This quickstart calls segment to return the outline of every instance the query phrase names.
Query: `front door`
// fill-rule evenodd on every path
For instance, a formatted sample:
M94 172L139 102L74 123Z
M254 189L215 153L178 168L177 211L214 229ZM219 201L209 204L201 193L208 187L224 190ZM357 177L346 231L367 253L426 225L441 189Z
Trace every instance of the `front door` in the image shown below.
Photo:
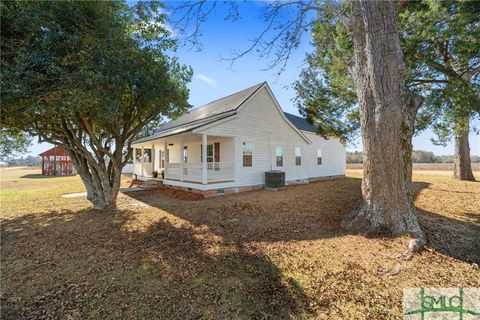
M220 143L216 143L207 145L207 166L208 170L219 170L220 162Z

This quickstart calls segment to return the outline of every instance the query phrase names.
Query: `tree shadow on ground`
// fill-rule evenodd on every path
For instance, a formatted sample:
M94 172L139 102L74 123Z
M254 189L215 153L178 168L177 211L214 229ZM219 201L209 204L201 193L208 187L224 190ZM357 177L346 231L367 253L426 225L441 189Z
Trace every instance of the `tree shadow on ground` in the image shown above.
M300 186L292 186L281 192L261 191L194 202L176 200L154 191L126 193L119 202L119 209L114 212L96 212L92 210L50 212L42 214L30 214L2 222L1 230L2 250L2 319L30 318L159 318L174 319L227 318L258 319L299 318L311 316L309 299L299 284L285 274L269 259L266 251L256 250L255 244L341 237L349 234L339 226L344 217L356 207L360 198L360 179L346 178ZM438 252L469 262L480 260L478 246L479 225L430 212L419 210L419 218L429 240L429 246ZM416 196L430 184L416 181L414 188ZM150 214L153 221L142 219ZM163 211L151 210L150 205ZM124 206L130 201L132 206Z
M76 212L66 211L37 215L27 215L3 222L1 227L3 279L2 284L2 318L8 319L31 318L142 318L187 319L216 318L271 319L298 317L308 312L307 299L296 282L283 276L276 266L266 257L236 245L227 245L207 228L198 228L172 221L164 217L145 228L130 228L129 224L139 214L130 210L116 210L115 216L90 210Z
M476 216L477 223L468 222L430 212L419 209L419 220L423 230L427 236L428 242L427 246L438 252L469 263L480 263L480 227L478 224L478 213Z
M25 179L44 179L59 178L73 176L75 175L60 175L54 176L38 174L25 174L27 175L20 176L20 178Z
M171 199L160 191L128 193L128 196L151 206L156 207L187 221L196 226L205 225L228 242L242 246L249 243L300 240L310 240L345 236L352 234L341 227L341 222L358 205L361 198L360 184L362 179L348 177L340 180L324 181L301 186L290 186L285 191L273 192L266 190L193 202ZM480 229L478 224L423 210L417 208L420 223L429 241L428 246L441 253L468 262L480 262ZM413 182L414 198L418 196L423 189L429 188L430 184L426 182ZM377 235L383 239L386 235ZM302 190L296 193L295 188ZM367 237L376 237L374 234Z

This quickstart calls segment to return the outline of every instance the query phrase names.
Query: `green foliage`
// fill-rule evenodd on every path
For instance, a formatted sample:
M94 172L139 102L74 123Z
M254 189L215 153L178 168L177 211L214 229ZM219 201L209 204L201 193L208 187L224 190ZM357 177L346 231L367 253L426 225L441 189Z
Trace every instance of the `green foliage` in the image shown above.
M13 158L16 154L26 152L28 147L30 144L30 137L26 134L18 130L2 127L0 130L0 159L9 159Z
M33 156L29 155L25 157L16 158L12 158L8 159L8 164L12 166L41 166L42 162L42 158L38 156Z
M412 150L412 163L454 163L455 156L451 155L445 155L437 156L432 152L420 150ZM354 152L347 152L346 157L346 163L363 163L363 152L356 151ZM471 156L471 163L480 163L480 156Z
M8 1L1 3L1 48L2 52L1 93L2 106L1 121L4 126L39 136L40 140L59 145L68 151L87 189L87 197L99 208L114 205L120 182L121 169L130 158L131 142L147 123L162 116L175 117L188 109L188 84L192 75L191 69L178 63L176 59L169 57L166 53L175 49L175 43L166 27L162 4L156 1L144 2L128 5L122 1L75 1L47 2Z
M363 152L357 151L353 151L355 152L347 152L346 155L346 163L363 163Z
M455 132L468 131L470 119L480 116L480 42L480 3L475 1L442 1L424 0L420 2L407 2L405 7L399 16L399 27L402 31L401 37L407 71L406 79L409 86L421 92L425 98L424 105L419 111L416 124L417 130L423 130L428 127L432 127L438 138L432 141L439 144L444 144L449 141Z
M331 136L336 137L345 142L352 139L356 134L359 124L358 108L356 104L356 95L351 74L349 72L349 64L353 56L353 42L344 24L327 10L325 15L319 15L312 32L313 37L316 47L316 53L307 55L307 67L302 70L299 80L295 82L294 87L297 93L296 102L299 111L313 124L317 126L319 134L325 137ZM348 6L347 1L339 4L342 10L347 10Z
M175 48L175 42L169 37L170 33L165 27L165 16L162 12L162 5L157 2L141 2L131 7L123 2L27 2L3 2L1 6L2 24L2 124L40 136L44 140L79 148L71 139L80 140L82 145L90 147L98 140L98 146L121 147L140 131L143 126L160 114L173 117L187 110L188 91L186 84L191 78L191 70L164 53Z
M412 155L412 162L415 163L433 163L437 162L437 159L433 152L426 151L420 150L413 150Z
M159 116L153 119L144 125L142 128L135 137L135 140L150 136L150 135L154 134L157 129L163 124L164 120L162 115L159 115Z
M399 16L399 27L406 66L406 85L410 90L419 92L425 99L416 119L416 127L417 133L431 126L437 136L436 143L445 144L455 132L468 129L469 120L480 115L480 75L480 2L470 1L448 1L424 0L407 2ZM317 52L307 55L307 64L295 86L297 93L297 105L301 113L318 126L321 134L339 137L343 140L351 140L359 126L355 92L349 66L352 62L353 48L352 40L344 23L327 11L319 14L312 32ZM328 4L338 6L337 12L348 12L349 1Z

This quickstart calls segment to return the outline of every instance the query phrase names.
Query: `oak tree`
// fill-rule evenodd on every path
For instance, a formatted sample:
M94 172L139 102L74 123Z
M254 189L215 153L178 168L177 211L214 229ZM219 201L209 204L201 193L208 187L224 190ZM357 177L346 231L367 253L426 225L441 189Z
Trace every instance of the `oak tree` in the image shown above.
M454 177L461 180L475 180L471 166L469 139L471 119L480 119L480 3L476 1L428 0L407 2L399 17L402 45L404 49L407 68L407 82L410 87L417 87L425 98L424 106L420 110L417 120L417 129L422 130L428 127L432 127L437 136L433 143L445 144L454 137L455 143L455 160Z
M347 228L363 232L377 232L383 230L396 234L409 234L414 236L408 248L416 251L426 243L425 236L418 223L413 202L411 183L411 165L412 139L416 114L422 100L418 95L405 89L405 66L397 26L398 3L394 1L376 1L356 0L350 2L340 3L336 1L274 1L268 5L264 13L266 26L252 42L250 47L234 54L232 61L252 52L258 52L264 56L273 56L271 68L277 66L281 72L285 67L292 51L300 47L302 34L311 30L317 21L316 17L337 20L345 24L352 40L350 44L352 62L351 66L353 85L347 87L356 97L359 105L358 116L364 148L364 176L362 182L363 204L344 222ZM204 21L216 3L187 1L178 7L186 21L194 21L194 32L192 36L195 43L199 24ZM339 91L333 91L321 97L328 99L333 98L346 105L351 103L352 96L344 100ZM336 113L337 117L355 117L355 112L351 107L348 111ZM328 135L338 129L337 122L319 133ZM356 123L339 134L344 138L354 131ZM308 92L314 96L318 94L314 84ZM335 111L334 104L327 104L330 111ZM235 6L231 17L238 17ZM345 83L338 83L339 88L344 89ZM182 30L188 29L185 25Z
M1 72L2 126L19 130L39 137L39 141L60 145L68 152L87 190L87 197L97 209L114 208L120 185L121 171L131 154L130 145L132 140L147 123L161 115L173 117L187 109L188 90L186 86L191 78L191 70L167 55L168 50L175 50L175 43L166 27L162 5L157 2L139 2L133 5L116 1L95 1L39 2L9 1L1 3L1 32L2 68Z

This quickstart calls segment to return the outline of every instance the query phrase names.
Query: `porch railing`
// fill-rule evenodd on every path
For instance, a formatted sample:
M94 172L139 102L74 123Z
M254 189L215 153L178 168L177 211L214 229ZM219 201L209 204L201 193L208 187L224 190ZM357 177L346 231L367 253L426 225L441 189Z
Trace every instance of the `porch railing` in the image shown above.
M234 178L234 163L226 162L209 162L211 163L207 163L207 172L208 182L213 181L211 182L218 181L233 180Z
M225 181L229 181L234 179L234 162L207 162L207 182ZM202 163L183 163L183 181L202 182ZM165 178L167 179L180 180L182 177L180 169L180 163L167 163L166 166L166 173Z
M166 164L165 179L169 179L178 180L180 179L180 163L168 163Z
M139 175L137 176L152 177L152 173L153 169L152 164L151 162L147 163L135 163L133 166L133 173ZM142 170L142 165L143 167L143 173Z

